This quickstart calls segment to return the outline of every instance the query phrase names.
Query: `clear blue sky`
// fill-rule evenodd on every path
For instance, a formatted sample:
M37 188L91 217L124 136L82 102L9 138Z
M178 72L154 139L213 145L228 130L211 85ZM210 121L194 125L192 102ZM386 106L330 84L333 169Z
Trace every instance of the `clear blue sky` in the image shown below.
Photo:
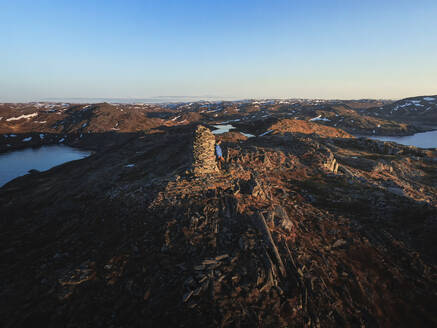
M431 0L361 0L241 1L235 0L207 1L160 0L152 1L91 1L86 0L64 1L38 1L0 0L0 101L28 101L49 98L76 97L143 98L157 96L204 96L250 98L277 97L332 98L398 98L416 95L437 94L437 0Z

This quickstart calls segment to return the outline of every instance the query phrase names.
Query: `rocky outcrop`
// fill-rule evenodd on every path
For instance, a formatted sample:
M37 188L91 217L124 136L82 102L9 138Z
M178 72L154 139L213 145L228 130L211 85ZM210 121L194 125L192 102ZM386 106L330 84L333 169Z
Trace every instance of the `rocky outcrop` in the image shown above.
M290 133L311 134L315 134L323 138L354 138L353 136L346 132L340 129L328 126L325 126L317 123L294 119L283 119L272 125L268 130L272 130L276 133Z
M211 173L218 172L216 161L215 150L215 138L209 129L201 125L196 128L194 135L193 148L193 159L192 172L196 175L202 175Z
M337 174L339 165L338 164L333 154L331 152L330 155L325 164L324 163L325 168L329 170L331 172L335 174Z
M322 146L320 149L321 153L323 153L326 157L324 161L323 162L323 168L327 170L332 173L337 174L339 166L339 165L333 153L329 148Z

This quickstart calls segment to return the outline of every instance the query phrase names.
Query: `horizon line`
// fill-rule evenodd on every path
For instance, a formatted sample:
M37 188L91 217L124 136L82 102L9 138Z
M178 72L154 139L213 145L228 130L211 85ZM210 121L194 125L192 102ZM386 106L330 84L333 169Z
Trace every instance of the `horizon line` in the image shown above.
M336 101L358 101L369 100L392 101L396 101L409 98L432 96L437 96L435 95L418 95L399 98L373 98L369 97L359 98L328 98L320 97L322 98L296 97L247 97L225 96L215 96L206 95L202 96L163 96L141 97L57 97L41 98L33 100L15 100L13 101L0 99L0 103L32 103L45 102L49 103L51 102L55 103L59 102L72 103L102 102L115 103L118 101L124 102L139 103L158 104L169 103L193 102L210 101L236 101L259 100L313 100Z

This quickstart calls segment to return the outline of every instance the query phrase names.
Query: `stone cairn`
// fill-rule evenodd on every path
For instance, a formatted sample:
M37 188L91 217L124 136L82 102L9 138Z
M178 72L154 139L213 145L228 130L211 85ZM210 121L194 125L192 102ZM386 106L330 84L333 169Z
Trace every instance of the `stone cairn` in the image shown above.
M209 129L199 124L194 133L193 150L193 163L192 172L196 175L202 175L217 172L219 171L216 163L215 146L215 137Z

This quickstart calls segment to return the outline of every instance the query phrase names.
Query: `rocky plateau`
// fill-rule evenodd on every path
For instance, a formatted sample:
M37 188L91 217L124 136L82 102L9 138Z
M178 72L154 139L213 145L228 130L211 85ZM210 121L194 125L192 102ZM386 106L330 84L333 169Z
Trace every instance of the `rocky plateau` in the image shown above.
M436 96L425 96L396 101L365 100L357 101L266 100L260 101L176 103L155 105L141 104L74 104L50 103L0 104L0 153L56 143L94 151L90 157L57 166L47 171L30 173L12 180L0 189L0 326L5 327L361 327L437 327L437 148L425 149L369 139L358 135L406 135L431 129L437 113ZM232 124L232 131L214 136L222 141L225 163L220 171L211 160L212 133L216 124Z

